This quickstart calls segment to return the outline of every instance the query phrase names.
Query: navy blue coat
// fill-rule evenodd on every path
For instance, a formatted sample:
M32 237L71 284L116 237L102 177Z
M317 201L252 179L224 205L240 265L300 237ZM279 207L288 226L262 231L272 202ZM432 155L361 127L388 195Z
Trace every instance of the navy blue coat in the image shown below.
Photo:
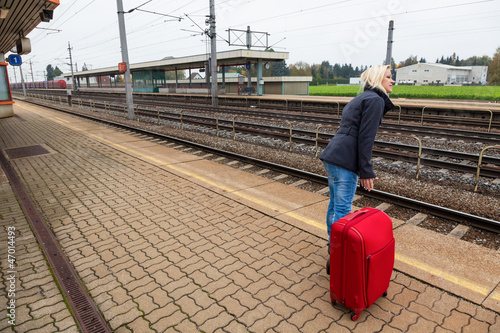
M386 112L387 112L395 107L387 95L379 90L367 86L364 92L353 99L344 107L338 131L320 156L320 159L352 171L358 174L359 179L376 178L371 162L372 153L375 137L382 119Z

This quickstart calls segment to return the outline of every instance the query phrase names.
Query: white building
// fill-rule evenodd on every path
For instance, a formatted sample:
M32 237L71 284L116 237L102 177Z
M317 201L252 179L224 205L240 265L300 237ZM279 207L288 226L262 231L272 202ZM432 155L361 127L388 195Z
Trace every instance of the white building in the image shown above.
M435 83L446 84L486 83L488 66L464 66L460 67L436 63L420 63L418 64L412 65L396 69L396 83L398 84L409 83L417 85L426 85Z
M361 78L359 77L351 77L349 83L351 85L359 85L361 82Z

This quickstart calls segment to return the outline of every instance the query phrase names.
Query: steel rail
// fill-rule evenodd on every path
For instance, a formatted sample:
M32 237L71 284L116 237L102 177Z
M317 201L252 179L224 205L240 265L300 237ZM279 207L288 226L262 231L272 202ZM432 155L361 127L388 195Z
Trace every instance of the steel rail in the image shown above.
M162 134L107 120L74 112L54 106L49 106L43 105L52 109L79 116L99 122L104 123L150 136L172 141L191 146L208 152L253 164L265 168L271 169L297 177L327 186L328 184L327 177L309 172L270 162L239 154L219 149L193 142ZM426 211L430 214L448 219L456 222L469 224L478 228L498 233L500 233L500 221L493 220L440 206L405 197L390 193L377 190L365 191L358 186L358 190L363 195L385 201L389 201L400 206L421 211Z
M249 115L261 117L270 117L292 121L310 122L327 125L338 125L341 118L334 116L336 110L330 110L329 116L323 116L300 113L299 114L268 111L263 111L254 108L249 109L244 105L239 105L239 109L233 109L221 107L215 109L211 106L200 104L187 104L179 102L170 102L160 101L156 98L144 98L137 101L142 105L151 104L157 107L176 107L180 108L198 110L202 109L211 112L236 114L241 115ZM500 140L500 133L486 132L444 128L427 126L402 124L385 121L380 127L381 130L405 131L417 135L429 135L437 137L445 137L460 140L480 140L487 144L497 144ZM120 99L109 93L98 93L99 97L110 99L120 102ZM414 116L416 124L420 116L411 114L407 117ZM473 125L471 122L471 118L467 118L466 124L469 126ZM386 115L386 120L392 119L391 112ZM487 122L486 120L478 119L482 124ZM495 123L500 124L497 120Z
M479 157L476 155L430 148L422 148L422 154L444 157L463 160L476 164L470 165L430 158L423 156L418 160L414 155L419 149L419 147L376 140L374 150L374 156L417 163L419 160L422 165L431 167L469 173L475 173L477 169L477 162ZM235 138L235 128L242 134L260 135L277 139L285 139L296 144L306 144L312 146L326 146L331 138L331 135L305 130L293 129L296 136L290 137L290 129L268 125L243 122L238 122L236 128L234 118L237 117L247 117L245 116L234 116L233 121L229 120L217 119L217 133L220 129L233 132L233 138ZM194 125L213 127L214 118L209 118L197 115L189 114L182 116L183 111L181 110L179 115L170 112L159 113L158 110L143 109L137 108L137 119L143 119L145 115L155 119L161 119L173 121L178 121L180 115L181 127L182 130L184 123L190 123ZM500 177L500 168L492 166L481 168L480 176L496 178ZM484 163L500 165L500 159L495 157L488 157L483 157ZM95 103L88 101L92 111L95 111ZM379 135L391 135L391 133L379 132ZM115 105L114 110L120 110L120 108ZM320 137L328 139L318 139L313 137ZM190 111L193 112L208 112L206 111ZM291 143L289 149L293 149ZM268 119L270 122L274 119ZM394 150L384 149L390 148Z
M469 173L475 173L477 169L478 155L443 150L431 148L421 148L421 153L423 154L462 160L477 164L475 165L469 165L436 159L422 157L419 159L414 155L420 152L420 147L375 140L374 156L387 158L397 160L416 162L420 161L422 165L438 168ZM279 139L287 139L291 144L290 129L268 125L243 122L238 122L239 127L235 127L235 118L244 116L234 116L231 126L231 120L219 120L219 128L232 131L234 140L236 134L235 129L237 128L239 132L243 134L262 135ZM325 147L329 141L322 140L318 140L319 135L327 136L321 133L315 133L312 131L294 129L293 132L307 137L301 137L293 136L293 143L302 143L317 147L321 142L321 146ZM481 169L481 176L495 178L500 177L500 167L488 167ZM206 119L203 117L191 115L192 120L184 119L184 122L189 122L195 125L210 125L210 123L199 119ZM500 158L484 156L482 162L498 165L500 165ZM393 135L392 133L378 132L380 136L389 135ZM266 119L263 118L260 120L273 121L272 119ZM392 151L383 148L392 148ZM311 138L316 134L316 139Z

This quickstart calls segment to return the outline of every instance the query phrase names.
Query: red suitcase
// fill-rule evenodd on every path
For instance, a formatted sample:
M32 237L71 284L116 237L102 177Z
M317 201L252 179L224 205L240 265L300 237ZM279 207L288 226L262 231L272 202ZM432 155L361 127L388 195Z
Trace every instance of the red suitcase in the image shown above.
M352 320L357 320L363 310L367 308L381 296L386 296L394 265L395 247L395 240L393 236L392 221L384 212L374 208L367 207L349 214L332 225L331 234L330 263L330 293L332 305L338 301L354 311L351 317Z

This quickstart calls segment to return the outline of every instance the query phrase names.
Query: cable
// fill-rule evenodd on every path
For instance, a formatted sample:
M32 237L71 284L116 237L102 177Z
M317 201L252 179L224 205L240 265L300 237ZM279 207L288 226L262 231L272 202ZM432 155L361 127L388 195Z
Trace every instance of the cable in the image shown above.
M135 10L139 10L137 9L147 4L148 3L149 3L153 0L150 0L146 2L126 12L126 13L130 13L134 11Z

